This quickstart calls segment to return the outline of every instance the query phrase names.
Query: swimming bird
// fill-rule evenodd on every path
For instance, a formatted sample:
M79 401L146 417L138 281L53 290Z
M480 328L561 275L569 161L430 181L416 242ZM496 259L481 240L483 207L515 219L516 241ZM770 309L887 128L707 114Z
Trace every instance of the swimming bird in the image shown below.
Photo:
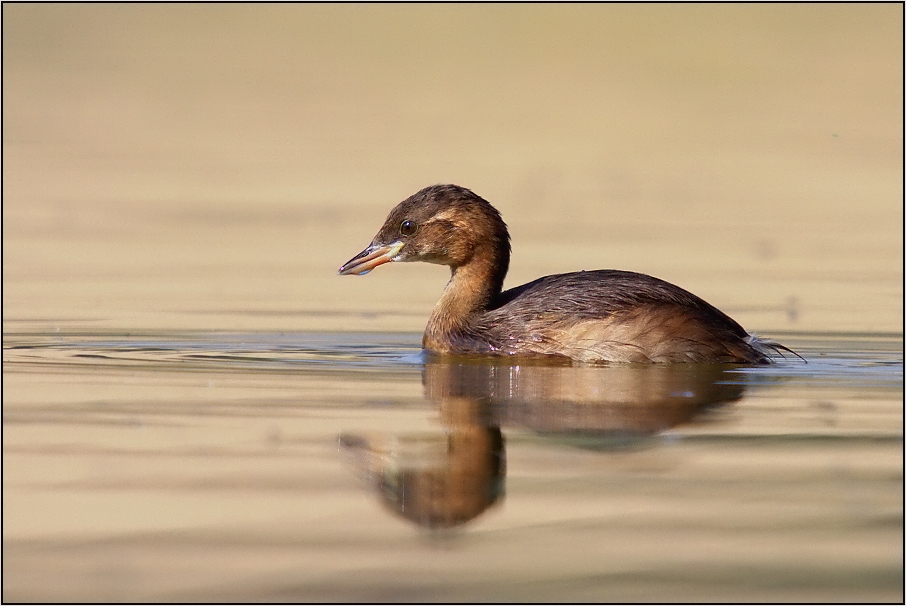
M502 290L510 259L510 236L501 215L489 202L462 186L434 185L419 191L393 208L369 246L338 269L339 275L364 275L383 263L419 261L450 266L451 277L429 319L422 339L424 349L442 354L527 355L559 356L582 362L692 362L764 364L782 351L791 351L777 343L748 334L736 321L695 295L661 279L640 273L610 269L549 275L508 290Z

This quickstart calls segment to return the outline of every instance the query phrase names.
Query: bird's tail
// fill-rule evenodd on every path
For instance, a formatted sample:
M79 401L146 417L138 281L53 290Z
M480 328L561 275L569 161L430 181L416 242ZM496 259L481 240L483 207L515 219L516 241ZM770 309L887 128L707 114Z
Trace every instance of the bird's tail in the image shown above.
M772 360L778 357L785 359L787 358L786 352L795 356L800 359L803 363L807 363L807 360L791 349L775 341L751 334L745 339L750 346L770 360Z

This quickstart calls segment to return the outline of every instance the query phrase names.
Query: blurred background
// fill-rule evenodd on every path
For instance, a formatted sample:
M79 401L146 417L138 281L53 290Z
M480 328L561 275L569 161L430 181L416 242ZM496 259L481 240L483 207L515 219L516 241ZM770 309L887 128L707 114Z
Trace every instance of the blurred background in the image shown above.
M901 331L903 318L903 6L898 4L566 5L4 4L3 15L3 330L421 330L449 275L445 268L414 263L383 267L364 278L336 277L337 267L367 245L393 205L424 186L446 181L469 187L499 208L510 227L514 251L508 287L554 272L616 267L653 274L690 289L755 331Z
M477 601L896 601L902 597L903 63L903 4L19 4L2 4L3 117L3 601ZM426 400L426 387L442 394L446 369L421 365L416 342L450 272L428 264L392 264L361 278L336 276L337 267L367 246L393 206L419 189L441 181L469 187L500 209L514 239L509 287L552 273L599 268L631 269L661 277L704 297L752 330L815 353L816 363L780 365L718 383L746 398L633 447L587 451L541 433L515 413L504 426L507 502L465 533L437 542L387 515L338 453L338 435L441 436L439 418L469 413ZM408 331L404 334L294 334L303 331ZM392 447L374 458L396 474ZM671 396L692 393L667 382ZM641 394L659 382L639 380ZM551 405L551 419L570 415Z

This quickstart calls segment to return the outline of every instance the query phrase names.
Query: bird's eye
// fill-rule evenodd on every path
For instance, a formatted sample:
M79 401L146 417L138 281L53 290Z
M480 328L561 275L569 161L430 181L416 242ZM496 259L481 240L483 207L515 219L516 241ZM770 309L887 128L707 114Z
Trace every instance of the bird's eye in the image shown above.
M419 226L414 221L406 220L401 223L400 229L400 234L404 236L411 236L415 234Z

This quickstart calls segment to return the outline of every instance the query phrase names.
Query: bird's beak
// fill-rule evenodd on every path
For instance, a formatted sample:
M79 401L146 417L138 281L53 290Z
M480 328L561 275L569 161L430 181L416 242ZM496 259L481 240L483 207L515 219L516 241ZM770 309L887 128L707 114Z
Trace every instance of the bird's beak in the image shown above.
M381 245L373 244L354 257L338 269L338 275L365 275L373 269L382 264L393 261L403 246L403 242L398 241L388 245Z

